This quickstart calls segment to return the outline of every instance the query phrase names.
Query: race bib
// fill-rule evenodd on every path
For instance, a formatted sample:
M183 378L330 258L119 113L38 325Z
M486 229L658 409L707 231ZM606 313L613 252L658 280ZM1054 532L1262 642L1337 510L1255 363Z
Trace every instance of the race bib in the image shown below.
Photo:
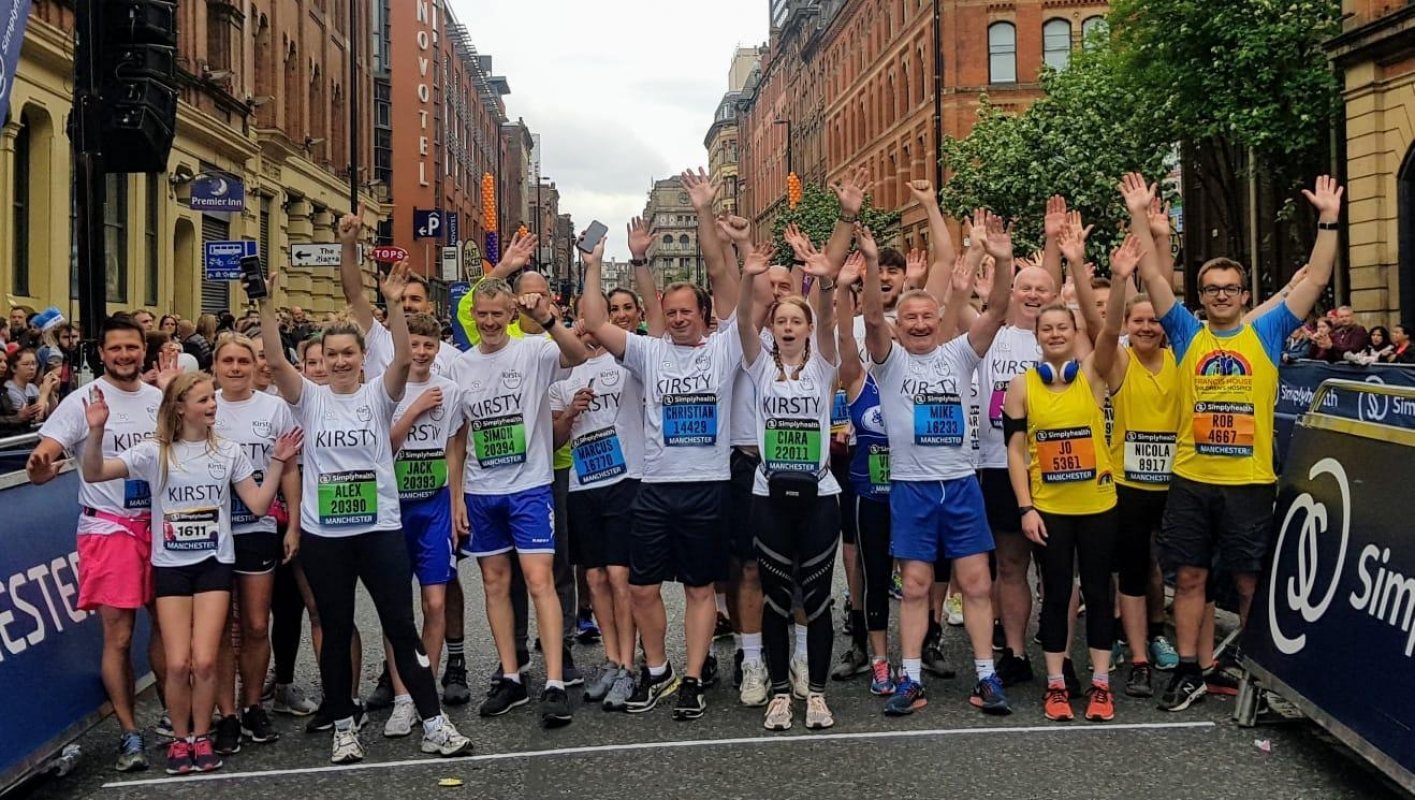
M1105 424L1105 435L1108 446L1112 440L1114 421L1114 407L1111 398L1107 396L1103 409Z
M394 465L400 500L422 500L430 498L447 485L448 469L444 449L434 450L406 450L400 451Z
M378 513L378 500L376 474L371 470L323 474L318 476L318 503L319 521L322 526L336 527L371 524L377 521Z
M527 446L524 419L520 414L483 420L472 420L472 430L475 454L480 466L484 469L520 464L526 461Z
M843 432L847 429L849 422L849 415L848 398L844 389L838 389L834 395L831 417L831 434L837 434Z
M995 430L1002 430L1003 411L1006 391L1008 387L1008 382L1004 381L994 383L988 406L988 414L991 426Z
M888 491L890 484L890 457L888 445L879 444L870 444L868 452L867 462L870 484L878 490Z
M124 509L132 509L151 510L151 492L149 483L143 480L129 479L124 481Z
M217 549L220 531L218 510L214 508L183 511L175 511L166 513L163 520L163 542L165 550L175 552L213 551Z
M783 418L769 418L765 420L763 460L767 471L817 471L821 464L821 430L817 420Z
M1040 430L1036 432L1036 449L1043 483L1068 483L1094 480L1097 474L1095 446L1089 426L1055 430Z
M717 395L708 393L695 394L664 394L661 403L661 417L664 446L715 446L718 432L717 405Z
M1171 433L1152 433L1137 431L1127 431L1124 444L1124 474L1128 482L1162 485L1170 482L1173 457L1177 436Z
M1192 431L1197 454L1230 457L1249 457L1253 455L1256 426L1253 404L1230 402L1197 402L1194 408Z
M971 450L978 451L980 447L979 440L979 432L978 425L980 413L980 407L975 404L969 406L968 412L969 428L969 437Z
M964 412L959 395L950 393L925 393L914 395L914 444L922 446L937 446L962 447L965 428Z
M578 482L581 486L602 482L627 473L627 467L619 438L614 427L609 427L587 433L572 440L571 447L572 460Z
M234 489L230 492L231 522L232 526L242 526L257 523L260 518L253 513L240 498ZM257 470L251 476L259 486L264 480L264 472Z

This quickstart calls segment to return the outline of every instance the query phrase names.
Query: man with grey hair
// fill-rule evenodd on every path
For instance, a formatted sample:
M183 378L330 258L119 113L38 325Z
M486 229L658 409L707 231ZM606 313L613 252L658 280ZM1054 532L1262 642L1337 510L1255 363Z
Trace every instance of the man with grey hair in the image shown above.
M1341 361L1346 353L1361 352L1369 343L1368 331L1356 321L1352 307L1344 304L1335 309L1333 316L1333 329L1330 335L1332 345L1329 356L1335 361Z

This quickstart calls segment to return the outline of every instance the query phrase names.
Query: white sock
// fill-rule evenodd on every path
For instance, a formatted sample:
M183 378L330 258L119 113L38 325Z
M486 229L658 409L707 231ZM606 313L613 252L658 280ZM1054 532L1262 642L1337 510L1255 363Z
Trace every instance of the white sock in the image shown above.
M801 658L806 658L808 650L808 629L806 625L795 624L795 656Z
M905 673L910 680L920 683L922 682L922 671L921 658L903 658L902 665Z
M993 659L975 659L975 671L978 680L984 680L995 674L995 667Z
M762 663L762 635L759 631L758 633L747 633L741 634L744 667L747 663L757 664Z
M502 676L516 684L521 684L521 677L519 672L513 672L511 673L506 673Z
M394 706L407 705L411 705L413 701L410 694L395 695L394 702Z
M649 665L649 670L650 676L655 678L663 676L667 672L668 666L667 661L663 664L658 666Z
M422 721L425 735L430 736L443 723L443 714L438 714L431 718Z
M561 680L557 680L547 679L546 684L546 689L559 689L563 691L565 688L565 683Z
M716 608L718 613L725 616L728 614L728 610L725 593L716 593L715 599L716 601Z

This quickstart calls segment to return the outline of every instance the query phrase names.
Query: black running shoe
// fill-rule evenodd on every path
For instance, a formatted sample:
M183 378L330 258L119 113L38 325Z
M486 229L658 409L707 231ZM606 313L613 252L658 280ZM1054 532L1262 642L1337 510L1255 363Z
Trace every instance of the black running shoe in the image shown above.
M375 688L365 701L368 710L380 710L392 707L394 698L387 662L384 662L383 669L377 680Z
M462 705L470 702L471 696L467 681L467 671L464 664L460 662L456 663L449 662L444 671L441 681L443 689L443 703L447 705Z
M1008 648L1003 648L1001 657L996 661L996 672L1004 687L1030 682L1034 679L1034 673L1028 657L1024 655L1019 657Z
M696 720L702 716L706 708L706 701L703 695L704 687L702 683L696 679L689 677L684 677L678 692L678 699L673 710L673 719L683 721Z
M565 726L571 723L573 718L566 691L561 688L547 687L543 692L540 703L540 710L543 728L556 728Z
M716 619L716 623L713 636L714 641L721 640L731 637L734 632L730 619L722 613L718 613Z
M628 701L626 709L629 713L642 713L652 710L660 699L671 694L679 688L680 681L670 663L664 674L654 678L647 666L641 668L639 680L633 694Z
M1183 711L1196 702L1202 702L1207 690L1206 682L1202 673L1196 670L1185 670L1182 666L1175 670L1168 685L1162 695L1157 707L1162 710L1174 712Z
M242 712L240 726L241 733L252 741L260 744L273 742L279 739L279 735L274 729L262 705L254 705L249 707Z
M925 671L939 678L950 679L956 677L956 672L949 666L944 654L940 637L927 642L922 651L922 666Z
M1152 697L1154 693L1153 686L1153 675L1151 667L1148 663L1143 662L1138 664L1132 663L1126 683L1125 694L1132 697L1145 698Z
M733 669L733 683L734 689L740 689L743 678L743 671L742 667L744 660L744 651L740 649L736 649L733 660L734 664Z
M1006 647L1006 637L1004 629L1000 620L995 620L993 631L993 647L994 651L1003 651Z
M213 746L216 753L223 755L230 755L238 753L241 748L242 724L235 715L222 717L216 724L213 738Z
M713 687L718 683L720 678L719 673L718 660L714 655L710 654L705 657L702 673L701 685L705 689Z
M321 705L317 711L311 717L305 728L306 733L328 732L334 728L335 718L326 713L325 706ZM362 728L368 721L368 713L363 701L355 701L355 707L352 716L355 730Z
M523 683L515 681L503 677L495 680L492 685L479 709L480 717L492 717L501 716L517 706L523 705L529 702L529 696Z

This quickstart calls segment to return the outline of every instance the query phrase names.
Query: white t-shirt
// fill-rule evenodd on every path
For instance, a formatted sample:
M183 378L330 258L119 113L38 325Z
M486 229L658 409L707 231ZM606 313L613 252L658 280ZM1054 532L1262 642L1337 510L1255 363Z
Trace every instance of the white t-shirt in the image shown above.
M218 435L241 448L251 463L257 482L263 482L273 454L276 440L295 427L295 421L288 405L277 397L256 391L245 401L232 401L218 391L215 428ZM276 520L271 514L257 519L234 492L231 497L230 520L232 533L238 535L255 532L277 532ZM294 469L294 465L287 465L285 469Z
M1034 366L1042 355L1034 331L1008 325L1000 329L987 353L977 366L977 377L980 411L978 469L1007 469L1007 457L1002 428L1002 411L1006 391L1012 379Z
M394 425L404 416L411 405L425 392L436 388L442 391L442 404L424 412L411 424L400 451L396 454L394 468L401 502L414 502L432 498L448 485L448 470L446 456L446 442L461 428L463 419L459 393L456 384L444 377L430 376L428 381L423 383L407 382L403 400L398 404L393 416Z
M450 374L460 393L467 433L467 449L463 491L476 495L506 495L552 484L554 478L552 465L553 433L548 392L552 383L569 377L570 371L561 367L561 350L551 338L539 337L509 339L505 346L488 356L475 347L459 356Z
M376 321L365 335L365 350L364 373L366 381L372 381L384 372L392 361L394 346L391 332ZM447 377L451 367L461 353L454 347L441 343L429 370L433 376Z
M341 395L305 379L299 402L291 407L297 421L304 430L301 517L301 530L314 535L332 538L350 537L375 530L401 530L401 513L394 474L390 438L391 421L396 405L380 379L363 384L355 393Z
M156 489L152 494L153 530L151 560L153 567L180 567L199 563L214 556L220 563L231 564L235 561L230 508L233 484L253 475L254 469L242 447L218 437L214 448L207 441L173 443L164 481L158 442L147 439L117 456L127 465L129 475L148 481Z
M742 348L737 326L729 324L696 346L678 346L667 340L648 337L628 336L623 362L640 380L645 394L645 438L644 483L674 483L704 481L724 481L730 479L729 436L719 435L731 430L732 388L741 372Z
M732 405L730 439L730 445L734 447L749 446L754 447L758 445L757 404L756 384L754 380L747 378L735 381L732 393ZM758 331L763 353L769 356L774 343L770 331L764 328ZM744 374L747 367L743 366Z
M37 385L31 383L20 387L14 380L4 383L4 390L8 396L13 407L18 411L38 399L40 393Z
M577 392L593 383L594 396L588 408L577 416L572 425L570 442L572 459L569 486L571 492L607 487L628 479L640 479L643 474L644 426L643 393L642 386L629 370L617 363L611 354L604 353L575 368L567 379L554 383L550 389L550 407L553 413L567 409Z
M894 342L884 363L870 365L878 386L890 445L890 475L892 480L917 481L950 480L974 474L973 454L968 444L968 427L965 403L969 380L980 359L963 333L924 355L913 355Z
M768 471L800 471L821 473L818 492L821 496L838 495L841 489L834 475L826 468L830 457L831 415L838 366L827 361L817 352L813 352L797 379L778 380L779 371L771 355L765 351L760 353L750 369L749 379L755 388L758 414L754 415L762 463L755 473L753 493L759 496L769 496Z
M101 388L110 412L103 434L103 458L112 458L154 435L156 417L163 393L153 386L142 383L136 392L121 391L104 377L93 384ZM129 479L90 483L81 479L78 500L80 506L124 517L132 517L150 513L150 486L140 478L131 475ZM39 432L42 437L51 439L81 458L88 431L84 403L90 392L85 388L69 394L45 421ZM106 534L123 531L121 527L95 517L80 515L78 534Z

